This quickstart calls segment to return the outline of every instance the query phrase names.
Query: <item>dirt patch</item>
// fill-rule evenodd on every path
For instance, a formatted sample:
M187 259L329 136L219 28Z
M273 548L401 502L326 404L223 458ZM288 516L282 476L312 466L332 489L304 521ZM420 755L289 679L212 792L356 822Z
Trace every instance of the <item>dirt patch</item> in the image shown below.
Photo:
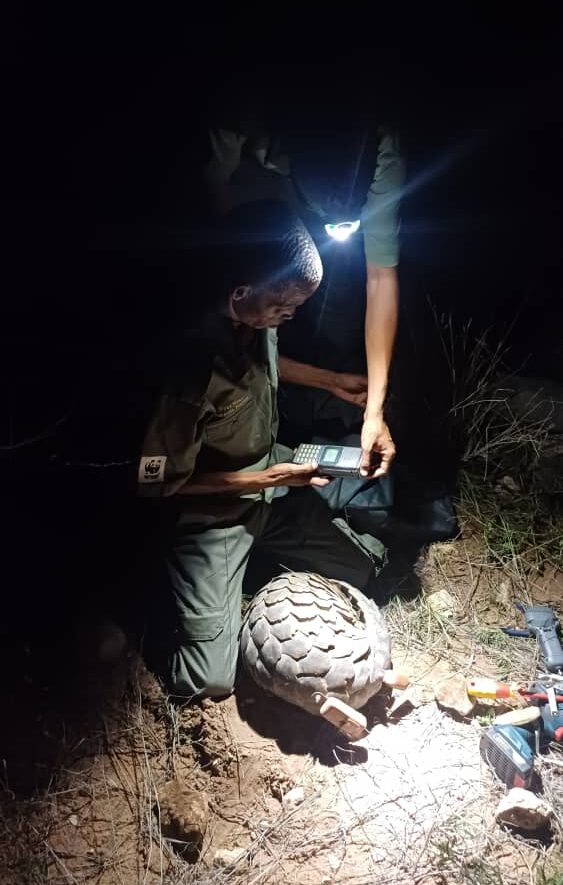
M9 885L92 883L99 885L221 885L240 882L250 885L407 883L554 884L563 863L560 847L563 770L555 751L539 767L546 797L556 806L553 836L543 842L511 834L494 823L494 810L503 791L480 762L478 719L453 718L434 702L434 685L453 673L529 680L537 664L535 642L506 636L497 627L515 620L513 601L520 591L510 573L493 566L477 533L467 527L463 540L433 545L417 567L422 595L407 603L396 597L385 608L393 636L394 664L410 671L414 681L406 693L382 693L367 706L370 734L356 745L348 744L329 724L264 693L247 679L240 680L235 697L183 707L173 706L136 655L109 629L90 643L95 653L86 655L76 679L80 692L41 714L40 727L47 753L36 747L34 759L44 765L35 791L30 793L31 778L3 779L0 849L4 860L0 881ZM201 809L208 805L208 819L197 863L182 851L182 831L159 826L159 799L174 782L180 794L199 794ZM539 602L555 602L560 572L546 568L527 592ZM31 758L25 745L19 757L15 739L4 764L4 775L24 769ZM186 822L186 806L173 806L168 823ZM484 703L477 712L486 718L492 710Z

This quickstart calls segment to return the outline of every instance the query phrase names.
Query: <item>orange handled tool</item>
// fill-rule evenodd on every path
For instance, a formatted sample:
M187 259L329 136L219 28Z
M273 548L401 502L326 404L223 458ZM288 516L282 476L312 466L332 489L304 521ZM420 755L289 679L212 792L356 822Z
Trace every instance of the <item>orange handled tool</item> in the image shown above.
M503 683L490 678L479 677L467 680L467 694L472 697L494 699L510 699L522 701L529 703L536 701L543 703L548 702L548 695L539 682L529 689L515 683ZM563 704L563 693L555 694L554 702Z
M467 679L467 692L470 697L497 699L521 699L521 694L519 686L515 683L507 683L499 682L493 679L484 677Z

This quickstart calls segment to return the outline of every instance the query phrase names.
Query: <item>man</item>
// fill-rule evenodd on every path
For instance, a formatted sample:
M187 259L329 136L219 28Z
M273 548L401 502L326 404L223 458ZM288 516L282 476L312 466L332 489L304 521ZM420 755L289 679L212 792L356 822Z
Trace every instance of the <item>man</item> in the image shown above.
M216 208L222 210L242 201L268 195L287 200L305 220L320 249L328 270L326 283L290 330L280 337L280 369L287 384L307 384L312 390L307 394L286 387L283 411L298 435L324 435L323 427L340 420L342 436L352 430L358 419L358 406L364 411L361 429L362 475L375 479L387 473L396 451L383 411L397 323L398 305L398 206L405 168L395 133L382 126L348 126L348 131L338 132L337 112L330 107L331 125L323 131L321 123L313 139L290 142L291 157L280 151L279 144L252 115L210 131L210 152L204 173ZM358 233L353 243L330 243L324 230L324 222L331 220L329 202L350 213L361 212L364 248ZM338 179L335 190L344 194L331 193L330 177Z
M314 466L290 464L291 451L277 445L277 387L276 328L286 321L313 295L323 277L319 253L302 223L282 204L265 200L239 207L224 220L222 243L209 270L219 270L212 306L194 333L181 338L178 358L169 357L174 369L146 430L138 472L139 494L161 499L162 542L157 545L160 566L148 639L152 657L173 694L181 696L223 696L232 690L235 677L243 579L253 546L273 555L282 567L317 571L364 588L384 556L382 545L373 538L358 537L335 524L325 503L310 488L326 484L327 480L316 476Z

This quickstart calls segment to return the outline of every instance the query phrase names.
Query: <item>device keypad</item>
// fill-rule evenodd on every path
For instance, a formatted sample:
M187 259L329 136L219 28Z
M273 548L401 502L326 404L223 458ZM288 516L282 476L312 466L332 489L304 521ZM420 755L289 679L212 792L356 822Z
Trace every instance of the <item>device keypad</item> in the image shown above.
M307 463L317 463L320 455L322 446L317 444L300 444L293 459L294 463L306 464Z

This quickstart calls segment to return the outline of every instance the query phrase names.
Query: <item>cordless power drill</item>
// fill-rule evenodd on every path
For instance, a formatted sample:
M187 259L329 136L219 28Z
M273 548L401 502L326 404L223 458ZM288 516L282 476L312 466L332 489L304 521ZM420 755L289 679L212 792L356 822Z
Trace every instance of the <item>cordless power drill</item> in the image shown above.
M546 667L549 672L563 674L563 649L558 637L558 619L553 609L548 606L525 606L520 602L514 602L515 606L523 615L527 629L509 628L500 628L509 635L524 636L532 635L537 638L541 653L544 658Z
M531 700L531 704L538 707L540 711L540 718L526 727L509 724L494 724L486 729L481 737L480 748L481 755L494 771L498 778L509 787L529 787L533 778L534 752L546 748L551 741L563 744L563 701L556 704L557 709L551 709L548 697L548 689L540 683L529 687L530 694L535 694L538 700Z

